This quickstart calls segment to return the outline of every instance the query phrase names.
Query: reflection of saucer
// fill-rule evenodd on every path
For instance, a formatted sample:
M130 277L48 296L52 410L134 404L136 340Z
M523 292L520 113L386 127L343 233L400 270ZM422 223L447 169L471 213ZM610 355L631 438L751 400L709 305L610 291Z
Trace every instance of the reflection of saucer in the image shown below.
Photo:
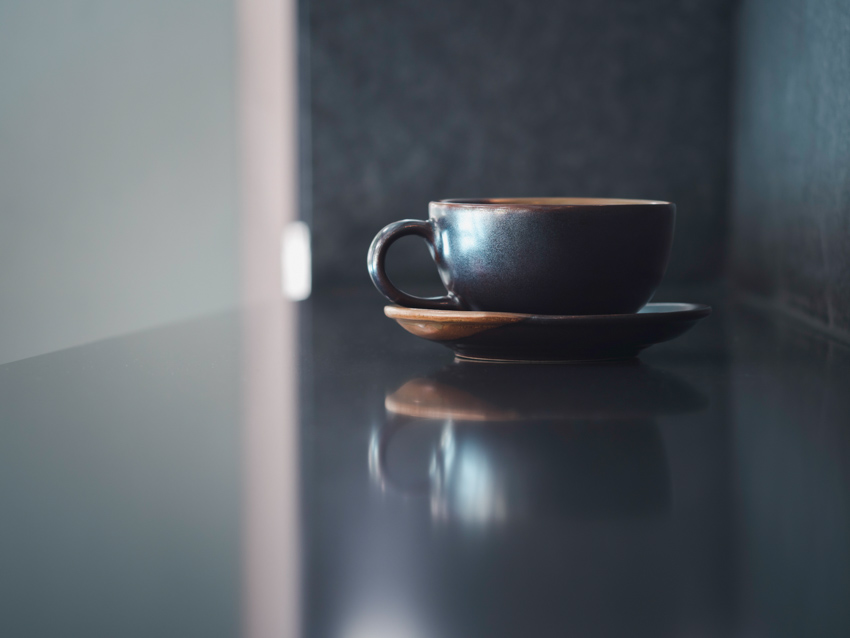
M527 361L568 362L631 358L647 347L678 337L711 312L711 308L703 305L678 303L649 304L635 314L556 316L485 312L433 310L387 306L384 313L414 335L443 344L453 350L458 357L479 360L519 362Z
M650 367L637 361L589 364L584 366L559 366L533 365L521 367L457 361L426 377L411 379L385 398L385 407L391 413L418 418L492 422L534 420L651 418L663 415L690 412L705 406L707 399L684 380L669 372Z

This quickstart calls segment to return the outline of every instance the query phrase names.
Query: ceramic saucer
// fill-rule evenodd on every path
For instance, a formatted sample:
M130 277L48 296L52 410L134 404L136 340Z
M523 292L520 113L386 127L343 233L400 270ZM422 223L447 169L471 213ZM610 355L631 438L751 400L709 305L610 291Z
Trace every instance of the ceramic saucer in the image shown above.
M579 315L565 316L467 311L429 310L391 305L384 308L385 314L414 335L447 346L462 359L507 362L578 362L631 358L647 347L676 338L694 326L696 322L710 314L711 308L705 305L681 303L649 303L637 313L616 315Z

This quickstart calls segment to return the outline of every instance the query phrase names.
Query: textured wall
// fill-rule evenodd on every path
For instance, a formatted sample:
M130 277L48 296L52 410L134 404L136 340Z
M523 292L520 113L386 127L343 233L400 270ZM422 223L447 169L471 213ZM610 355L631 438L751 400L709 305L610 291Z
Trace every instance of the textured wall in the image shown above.
M738 68L735 125L736 136L733 199L734 276L740 286L779 307L815 322L838 336L850 339L850 4L844 0L754 0L745 2L740 15L738 34Z
M315 274L318 282L367 282L365 255L370 239L383 224L404 217L426 218L428 200L464 196L580 195L670 199L679 205L677 237L668 277L677 280L702 280L717 277L724 257L732 3L728 0L577 0L558 2L517 2L513 0L309 0L310 136L312 143L312 208L315 239ZM428 263L395 257L400 275L434 270Z

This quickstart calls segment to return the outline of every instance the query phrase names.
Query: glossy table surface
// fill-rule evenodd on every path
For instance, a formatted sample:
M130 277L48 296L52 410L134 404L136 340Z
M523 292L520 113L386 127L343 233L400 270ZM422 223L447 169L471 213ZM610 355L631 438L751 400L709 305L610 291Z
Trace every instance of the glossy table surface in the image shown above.
M338 290L317 294L301 305L297 366L301 401L292 449L280 451L296 477L294 516L279 519L269 539L296 542L298 560L282 564L291 585L262 594L298 616L286 630L260 632L243 618L256 594L245 571L246 516L245 396L244 322L236 315L207 318L7 364L0 371L0 636L235 636L245 633L350 638L405 638L497 636L850 636L850 349L788 321L702 290L656 300L712 303L715 313L677 341L653 347L637 361L581 366L520 366L454 362L450 351L409 335L384 316L375 291ZM274 489L257 502L275 506Z

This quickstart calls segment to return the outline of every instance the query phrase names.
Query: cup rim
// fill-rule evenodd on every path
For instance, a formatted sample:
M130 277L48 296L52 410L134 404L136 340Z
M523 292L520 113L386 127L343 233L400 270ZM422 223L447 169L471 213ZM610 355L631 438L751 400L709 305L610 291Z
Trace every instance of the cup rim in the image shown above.
M671 202L656 200L612 198L564 197L529 197L525 198L452 198L430 202L437 205L456 207L479 207L483 208L506 207L515 207L527 209L554 209L594 207L643 206L672 206Z

